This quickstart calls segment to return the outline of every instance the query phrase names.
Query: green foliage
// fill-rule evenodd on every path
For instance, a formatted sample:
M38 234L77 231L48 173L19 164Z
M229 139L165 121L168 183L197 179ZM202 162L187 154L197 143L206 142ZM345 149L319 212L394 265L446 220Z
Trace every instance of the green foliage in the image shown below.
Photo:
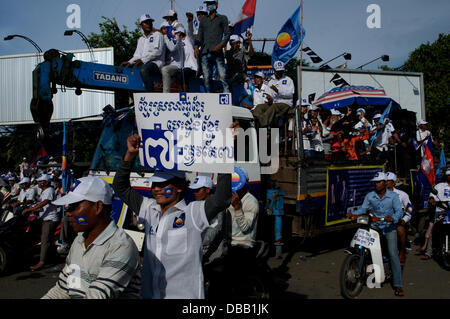
M138 22L135 22L136 28L130 32L125 25L120 29L115 18L111 19L103 16L104 21L99 23L100 33L90 33L88 36L88 41L93 48L110 47L114 47L114 60L116 65L119 65L121 62L129 60L133 55L137 45L137 41L141 34L140 28Z
M420 72L424 74L425 105L426 109L426 118L429 123L429 128L435 138L446 145L446 150L447 156L450 152L450 119L449 110L450 100L450 34L440 34L438 39L431 44L429 42L423 44L412 52L404 65L399 68L400 71L411 72Z

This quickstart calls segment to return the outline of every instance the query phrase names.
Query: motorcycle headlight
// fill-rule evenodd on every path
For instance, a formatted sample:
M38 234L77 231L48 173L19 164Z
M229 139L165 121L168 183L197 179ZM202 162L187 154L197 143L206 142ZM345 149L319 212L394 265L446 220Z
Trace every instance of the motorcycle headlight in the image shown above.
M369 216L367 215L360 215L362 216L358 216L357 221L357 223L362 224L368 224L369 222Z

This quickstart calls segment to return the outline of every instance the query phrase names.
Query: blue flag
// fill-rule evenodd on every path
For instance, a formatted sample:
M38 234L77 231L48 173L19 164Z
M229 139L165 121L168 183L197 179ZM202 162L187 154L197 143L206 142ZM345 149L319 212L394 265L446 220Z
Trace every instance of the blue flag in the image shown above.
M445 155L444 148L442 147L440 155L439 164L436 171L436 183L442 182L443 174L443 172L442 171L446 169L446 160Z
M293 14L283 26L277 35L272 54L272 66L275 61L281 61L285 64L287 64L297 52L305 35L305 30L301 27L300 12L300 5Z

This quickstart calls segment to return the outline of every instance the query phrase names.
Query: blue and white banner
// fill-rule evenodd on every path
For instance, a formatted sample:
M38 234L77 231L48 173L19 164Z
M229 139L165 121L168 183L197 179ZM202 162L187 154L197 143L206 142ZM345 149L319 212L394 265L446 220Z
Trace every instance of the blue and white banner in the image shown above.
M137 105L135 111L138 130L141 137L140 156L141 165L151 168L163 170L172 170L191 171L209 173L232 173L234 169L234 143L232 133L229 127L232 122L231 105L231 96L228 92L224 94L174 93L163 94L159 93L134 93L134 99Z

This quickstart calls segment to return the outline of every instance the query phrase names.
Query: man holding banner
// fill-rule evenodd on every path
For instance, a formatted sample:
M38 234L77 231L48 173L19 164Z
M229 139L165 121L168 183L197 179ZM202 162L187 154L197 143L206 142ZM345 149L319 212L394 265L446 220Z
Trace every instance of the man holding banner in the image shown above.
M113 184L114 191L133 211L139 214L138 223L144 224L146 237L145 241L141 296L145 298L160 299L164 298L173 299L204 299L204 293L202 265L202 233L218 213L224 210L231 204L231 174L218 174L216 193L204 201L195 201L187 205L184 200L184 195L188 185L183 171L158 171L151 177L153 198L144 197L130 186L130 173L134 162L139 152L141 137L135 133L127 139L127 152L119 165Z

